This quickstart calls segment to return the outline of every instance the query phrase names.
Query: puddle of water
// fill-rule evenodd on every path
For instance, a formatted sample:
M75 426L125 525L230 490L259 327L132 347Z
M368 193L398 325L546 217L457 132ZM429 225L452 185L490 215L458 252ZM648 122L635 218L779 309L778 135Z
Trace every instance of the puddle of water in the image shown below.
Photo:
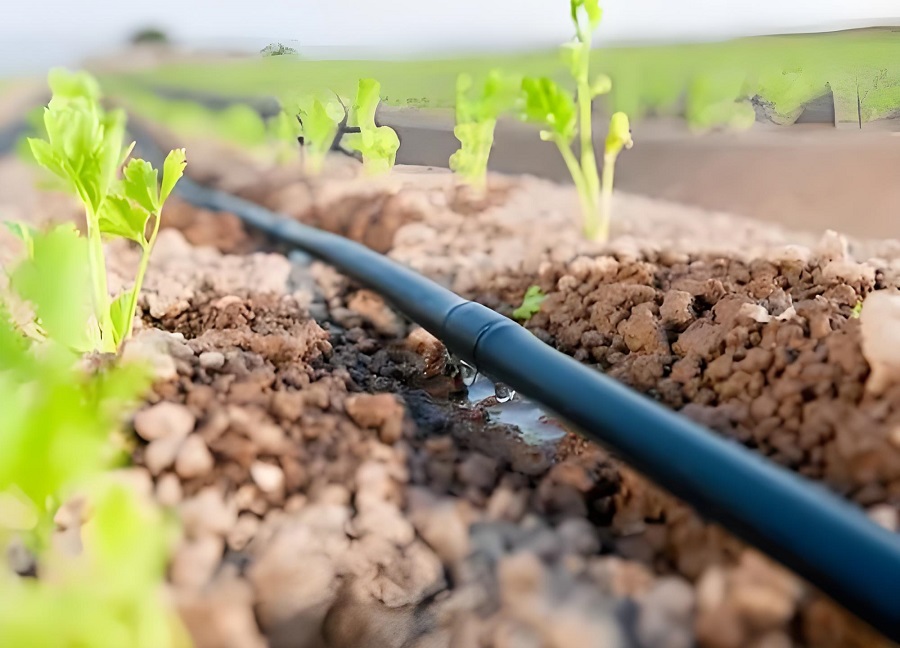
M567 431L556 419L548 415L535 404L504 385L495 383L479 372L467 387L467 400L472 405L479 405L490 417L493 421L517 427L526 443L540 445L555 441L565 436ZM504 389L506 396L512 396L504 402L499 402L504 396ZM501 391L499 399L497 391Z

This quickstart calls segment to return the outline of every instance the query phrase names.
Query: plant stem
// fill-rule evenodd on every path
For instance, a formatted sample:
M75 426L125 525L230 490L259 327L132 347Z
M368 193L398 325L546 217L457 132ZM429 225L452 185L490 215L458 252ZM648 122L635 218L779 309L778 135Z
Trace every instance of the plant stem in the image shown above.
M600 230L598 234L601 240L607 239L609 235L609 230L613 187L614 185L614 175L616 154L604 154L604 161L602 173L602 187L600 217Z
M107 279L101 234L99 229L97 216L90 207L86 207L86 216L89 256L89 265L92 281L94 314L100 331L101 350L108 352L115 349L110 347L113 343L113 325L109 309L109 300Z
M554 138L573 180L579 196L584 222L584 231L587 238L595 240L597 234L598 212L597 196L591 193L579 163L568 144L558 138Z
M582 47L581 64L577 80L577 98L579 113L579 124L581 167L585 184L585 190L590 198L590 203L593 207L589 213L585 213L585 230L589 238L594 239L603 231L609 228L602 222L603 214L597 208L600 198L600 182L593 145L592 128L592 91L589 80L589 64L591 48L591 39L589 34L579 32L578 37Z
M158 233L161 219L159 214L154 214L154 223L152 232L150 238L142 247L142 254L132 291L131 297L128 309L127 327L125 333L122 338L122 343L131 337L138 298L149 263L150 255L154 246Z

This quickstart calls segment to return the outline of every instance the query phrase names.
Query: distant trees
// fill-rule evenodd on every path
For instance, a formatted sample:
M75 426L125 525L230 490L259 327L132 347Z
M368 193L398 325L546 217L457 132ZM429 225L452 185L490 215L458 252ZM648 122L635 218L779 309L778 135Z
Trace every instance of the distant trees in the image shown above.
M260 52L263 57L282 56L286 55L293 56L299 55L298 54L297 50L281 43L271 43L261 50Z
M147 44L151 43L156 44L161 44L168 43L169 39L166 33L160 29L153 27L148 27L139 30L133 34L130 40L131 44Z

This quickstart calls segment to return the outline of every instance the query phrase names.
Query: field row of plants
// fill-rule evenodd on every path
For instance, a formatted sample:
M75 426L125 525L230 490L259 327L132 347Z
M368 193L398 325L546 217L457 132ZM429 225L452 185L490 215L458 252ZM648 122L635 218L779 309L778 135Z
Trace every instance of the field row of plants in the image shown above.
M801 36L783 36L743 39L731 42L686 45L602 48L591 50L591 67L608 75L616 84L607 98L609 112L623 111L637 118L650 114L683 115L691 125L701 129L719 126L745 127L753 123L753 108L748 99L757 97L773 120L790 124L810 101L833 91L836 103L857 106L862 123L888 117L900 110L900 69L897 64L900 41L887 29ZM446 109L454 105L453 83L458 74L467 73L481 83L495 66L514 73L546 75L562 83L554 51L505 56L429 61L323 61L284 56L213 63L167 63L156 69L126 74L111 74L103 78L111 92L126 91L137 82L146 86L181 88L230 96L279 96L301 79L312 86L328 86L343 94L350 94L358 77L380 78L388 105Z

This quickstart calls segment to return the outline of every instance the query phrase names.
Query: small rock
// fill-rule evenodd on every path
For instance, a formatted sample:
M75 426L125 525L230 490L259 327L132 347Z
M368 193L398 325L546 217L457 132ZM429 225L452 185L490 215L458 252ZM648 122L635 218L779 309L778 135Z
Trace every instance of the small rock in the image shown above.
M862 341L862 352L871 369L866 385L867 390L877 395L883 392L900 378L900 292L883 290L871 293L866 298L859 316Z
M213 469L215 462L213 456L200 434L190 434L179 449L175 463L175 472L183 479L192 479L207 474Z
M889 504L882 504L869 508L867 511L868 517L877 524L890 531L897 532L900 527L900 513L897 508Z
M155 476L172 466L184 441L183 437L174 436L153 440L144 450L144 462L151 474Z
M199 365L205 369L219 370L225 365L225 357L223 353L215 351L209 351L199 354Z
M660 316L664 326L678 330L684 328L695 318L692 309L693 297L690 293L680 290L671 290L666 293L663 303L660 307Z
M381 441L388 444L394 443L401 438L404 418L404 407L393 394L384 393L382 394L360 394L348 397L345 402L345 407L349 416L359 427L378 429Z
M194 416L186 406L165 401L138 412L134 419L134 428L138 435L146 441L152 441L172 437L181 439L187 436L194 428L196 420Z
M171 473L164 473L158 480L156 486L156 499L161 505L172 507L177 506L181 501L183 497L183 492L181 482L175 474Z
M348 299L347 306L350 310L359 315L375 329L381 335L392 338L401 336L403 329L403 322L395 312L389 308L380 295L368 290L359 290Z
M253 480L262 491L268 493L275 493L280 491L284 485L284 474L280 467L260 461L255 461L250 468L250 473Z

